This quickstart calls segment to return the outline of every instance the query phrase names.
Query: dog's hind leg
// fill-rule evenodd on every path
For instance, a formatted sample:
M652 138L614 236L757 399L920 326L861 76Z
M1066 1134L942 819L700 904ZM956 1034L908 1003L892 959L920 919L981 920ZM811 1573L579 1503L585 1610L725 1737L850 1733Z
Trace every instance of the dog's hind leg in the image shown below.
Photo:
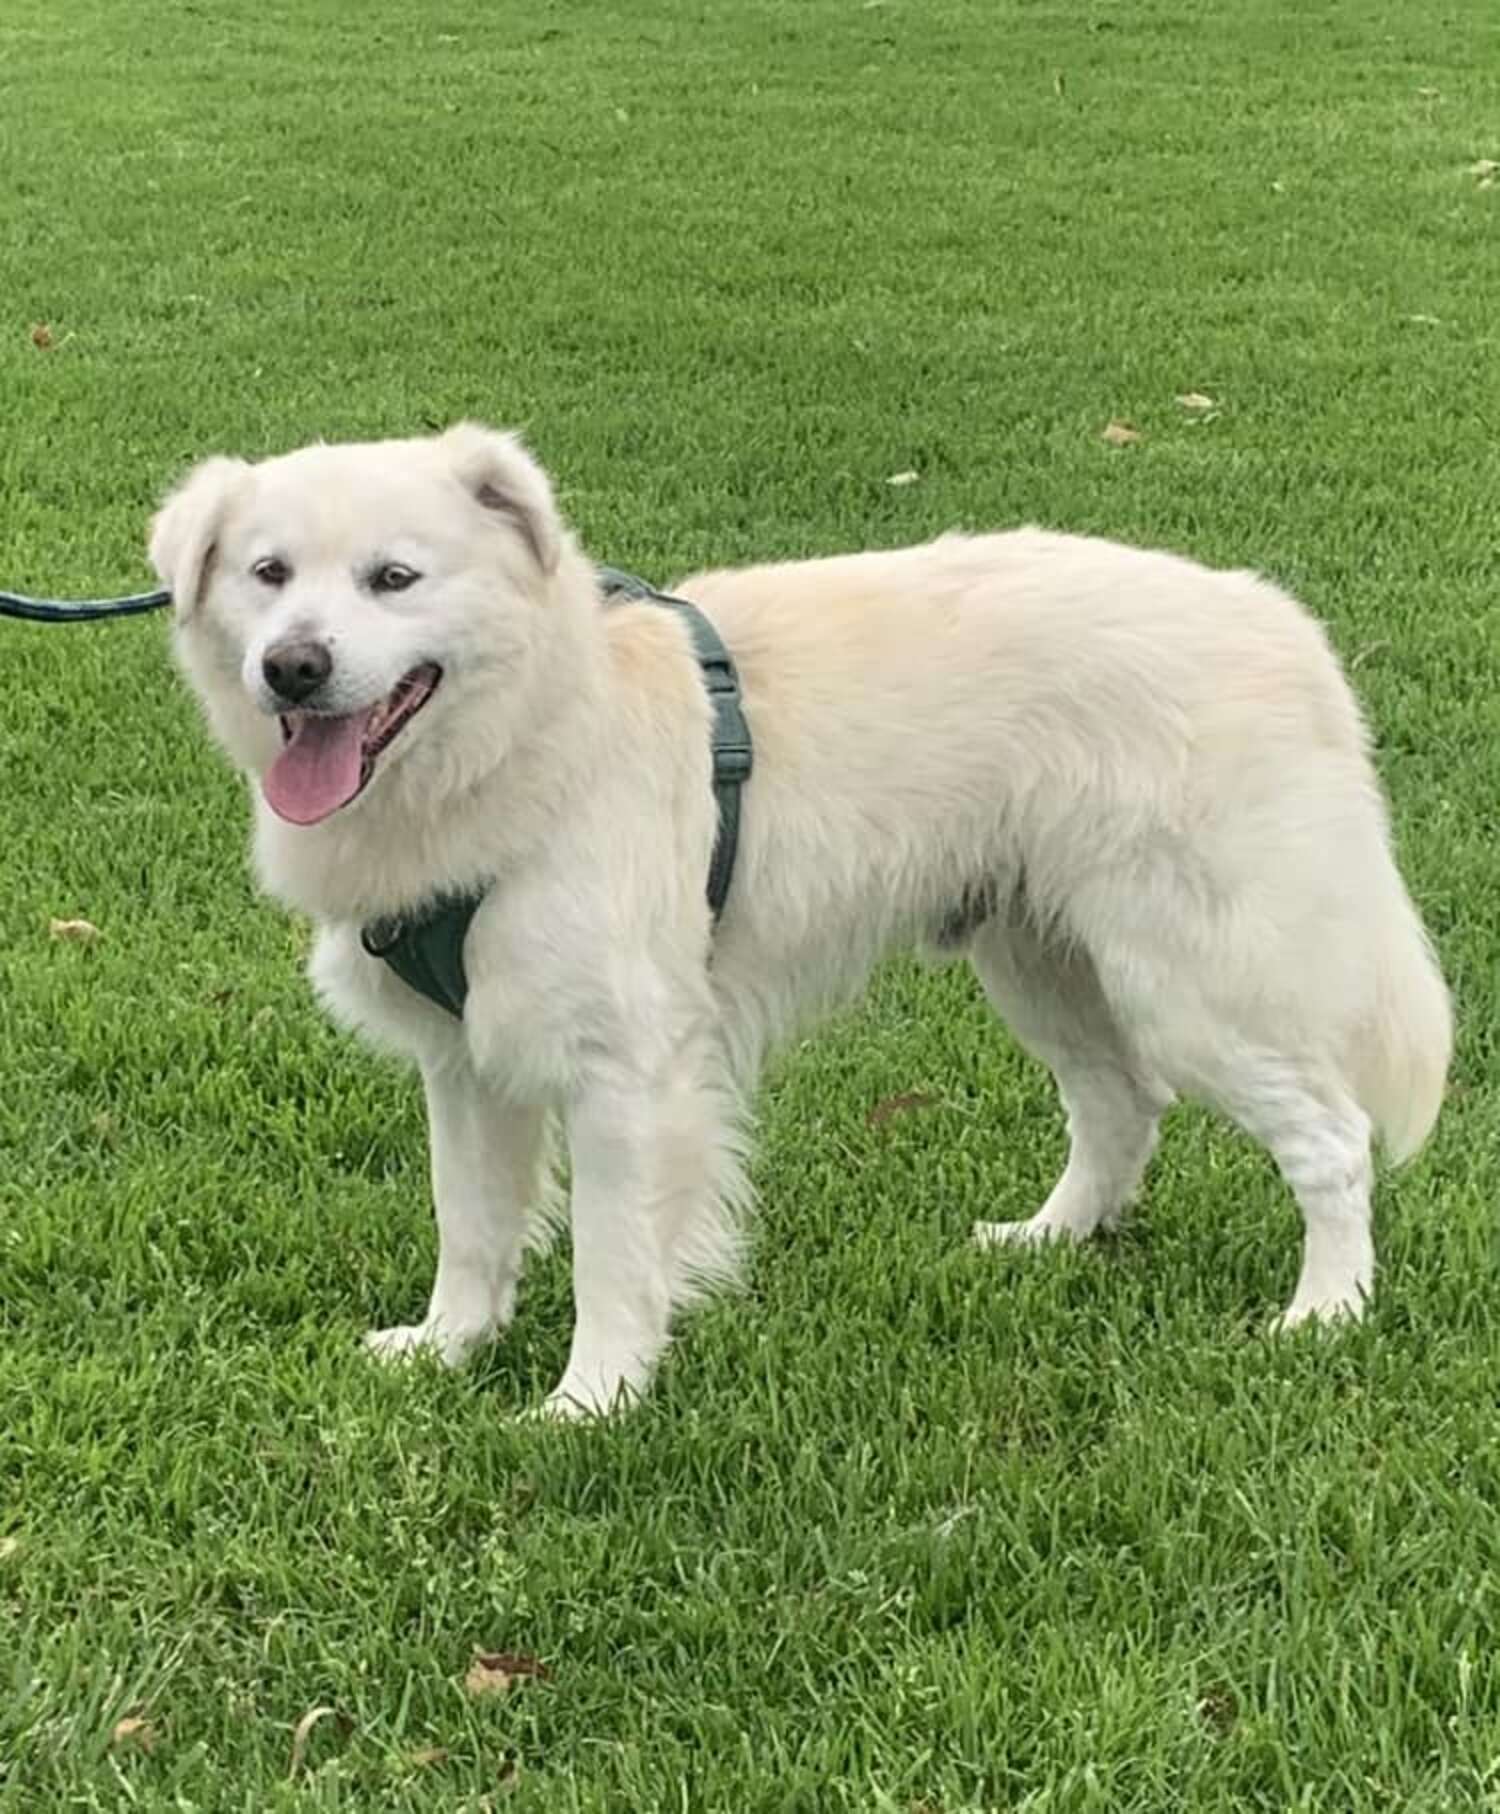
M1091 905L1090 944L1098 977L1117 1018L1175 1091L1218 1108L1269 1150L1299 1204L1305 1229L1302 1267L1294 1295L1278 1326L1287 1328L1308 1319L1359 1316L1373 1283L1371 1121L1356 1100L1337 1036L1326 1030L1341 1002L1330 988L1331 1007L1317 994L1324 977L1338 978L1342 951L1332 943L1315 960L1243 910L1208 920L1182 891L1159 885L1152 896L1112 896Z
M1304 1237L1302 1264L1291 1302L1272 1327L1285 1330L1310 1319L1359 1318L1372 1289L1375 1263L1371 1224L1372 1159L1370 1121L1342 1085L1315 1062L1269 1053L1234 1052L1230 1047L1220 1066L1191 1080L1194 1091L1212 1102L1270 1150L1303 1215Z
M510 1322L520 1273L527 1212L540 1194L545 1125L543 1110L507 1105L488 1090L462 1058L423 1070L429 1121L431 1176L439 1246L436 1275L427 1312L422 1323L375 1331L366 1337L368 1348L384 1357L426 1350L453 1366Z
M974 1238L983 1245L1086 1238L1101 1226L1113 1226L1136 1189L1154 1150L1158 1120L1172 1099L1171 1092L1145 1068L1130 1047L1103 994L1088 955L1080 948L1052 941L1024 920L994 921L976 933L970 955L990 1001L1024 1047L1051 1069L1068 1116L1070 1151L1065 1170L1044 1205L1027 1220L975 1223Z

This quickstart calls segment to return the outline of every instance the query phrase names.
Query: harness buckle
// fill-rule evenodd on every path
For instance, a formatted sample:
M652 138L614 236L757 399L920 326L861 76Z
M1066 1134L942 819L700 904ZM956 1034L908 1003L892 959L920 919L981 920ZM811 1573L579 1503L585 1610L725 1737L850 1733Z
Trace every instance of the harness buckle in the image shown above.
M727 654L722 656L700 653L699 662L707 690L712 694L724 694L737 693L739 689L738 675L732 660Z
M374 958L384 958L398 944L406 929L406 921L400 915L390 915L373 920L362 927L360 933L361 945L366 954Z
M713 750L713 769L716 782L742 783L752 773L753 759L753 749L748 737L744 740L716 741Z

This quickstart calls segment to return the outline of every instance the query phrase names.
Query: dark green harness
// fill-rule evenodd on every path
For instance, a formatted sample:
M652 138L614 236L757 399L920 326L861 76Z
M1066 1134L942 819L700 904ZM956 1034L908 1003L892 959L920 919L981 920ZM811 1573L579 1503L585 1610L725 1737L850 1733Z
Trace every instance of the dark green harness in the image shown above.
M648 601L678 611L688 627L714 711L712 730L713 787L720 819L707 881L707 898L716 921L729 893L737 849L741 787L752 771L753 745L742 707L737 671L729 652L710 621L690 602L657 592L640 579L614 569L599 569L600 589L606 601ZM463 962L464 939L487 890L480 888L464 894L440 897L425 908L370 923L361 930L364 951L384 961L406 984L458 1018L463 1015L468 985Z

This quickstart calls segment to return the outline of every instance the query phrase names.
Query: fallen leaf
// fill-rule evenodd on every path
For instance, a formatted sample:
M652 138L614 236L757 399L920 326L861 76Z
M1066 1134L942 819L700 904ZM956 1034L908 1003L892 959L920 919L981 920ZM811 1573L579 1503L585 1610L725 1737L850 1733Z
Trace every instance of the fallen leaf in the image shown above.
M296 1778L303 1769L311 1735L315 1727L326 1718L333 1718L340 1732L345 1735L353 1729L353 1722L348 1715L331 1706L324 1705L312 1708L301 1717L294 1731L289 1773L289 1778Z
M875 1104L868 1112L866 1119L871 1128L879 1127L897 1115L938 1105L940 1100L937 1096L921 1091L912 1091L891 1096Z
M464 1680L465 1691L472 1699L508 1692L515 1678L503 1669L491 1668L482 1658L476 1657L469 1667Z
M520 1765L514 1754L507 1756L499 1774L498 1786L501 1793L512 1793L519 1787L520 1777Z
M476 1651L464 1681L465 1691L473 1698L506 1693L515 1681L526 1678L550 1679L550 1670L536 1658L522 1653Z
M920 475L916 470L905 470L889 476L885 481L888 486L895 487L904 487L912 485L919 481Z
M1476 161L1468 167L1468 173L1475 178L1478 188L1488 188L1494 186L1497 174L1500 174L1500 161L1484 158Z
M1238 1712L1237 1698L1226 1685L1219 1684L1210 1687L1198 1701L1196 1710L1200 1719L1217 1736L1222 1737L1227 1735L1236 1723Z
M153 1723L143 1717L129 1716L120 1719L114 1726L111 1736L111 1745L116 1748L130 1746L149 1754L155 1749L158 1734Z
M1184 409L1195 412L1211 410L1217 407L1217 401L1206 394L1194 392L1176 395L1175 401Z
M448 1760L450 1753L447 1748L439 1746L421 1747L410 1754L409 1761L412 1765L421 1768L430 1767L442 1764Z
M1128 423L1112 419L1101 432L1101 438L1111 446L1122 447L1139 442L1142 438L1141 433Z
M12 1535L0 1539L0 1561L6 1561L18 1553L21 1547L21 1541L19 1537Z
M1419 87L1416 91L1418 98L1429 100L1440 98L1440 90L1435 87Z
M100 937L99 929L86 919L66 919L52 918L49 923L49 933L53 939L84 943L92 943Z
M33 325L30 331L30 338L33 345L40 350L48 350L55 344L53 332L49 325L45 323L38 323Z

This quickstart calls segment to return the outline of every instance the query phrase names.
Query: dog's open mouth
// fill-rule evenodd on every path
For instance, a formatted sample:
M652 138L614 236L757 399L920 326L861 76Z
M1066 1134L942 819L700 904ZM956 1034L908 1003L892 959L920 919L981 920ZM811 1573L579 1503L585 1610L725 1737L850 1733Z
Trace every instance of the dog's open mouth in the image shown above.
M280 717L284 748L262 780L264 797L279 817L298 825L316 824L353 800L369 782L379 757L431 698L441 680L441 668L429 662L411 670L384 699L360 711L343 715L295 710Z

